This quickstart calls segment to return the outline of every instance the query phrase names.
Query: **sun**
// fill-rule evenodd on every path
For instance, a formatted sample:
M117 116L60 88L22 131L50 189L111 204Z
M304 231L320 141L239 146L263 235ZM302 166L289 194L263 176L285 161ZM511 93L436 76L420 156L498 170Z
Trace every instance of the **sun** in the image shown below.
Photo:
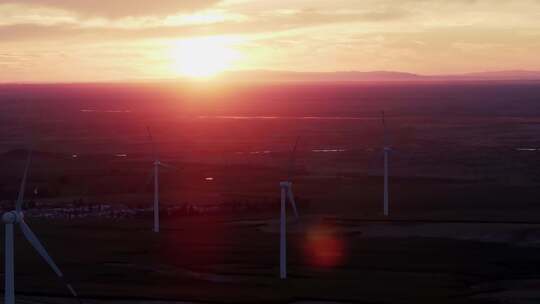
M232 67L233 63L239 59L241 55L238 51L233 48L234 40L221 37L206 37L204 38L195 38L175 41L170 49L170 53L172 64L172 69L175 74L193 78L208 78L216 75Z

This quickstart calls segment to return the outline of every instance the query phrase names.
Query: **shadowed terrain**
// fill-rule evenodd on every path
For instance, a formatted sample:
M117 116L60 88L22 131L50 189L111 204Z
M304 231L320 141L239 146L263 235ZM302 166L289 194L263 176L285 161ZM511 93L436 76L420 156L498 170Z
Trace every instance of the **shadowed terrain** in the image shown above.
M87 303L145 300L212 302L305 303L321 301L373 303L478 303L531 303L537 300L540 230L539 181L540 157L540 85L534 82L456 82L442 83L241 84L232 85L167 83L163 84L12 85L0 86L0 203L4 212L13 208L29 141L35 152L24 204L28 221ZM62 285L22 238L16 234L16 290L29 302L72 303ZM294 168L293 185L301 219L288 218L289 280L279 281L278 245L279 182L287 177L289 153L297 136L301 139ZM153 159L145 126L150 126L162 159L178 168L161 173L162 234L151 233L152 186L148 183ZM390 143L394 150L390 157L390 218L382 218L382 140L381 109L386 112Z

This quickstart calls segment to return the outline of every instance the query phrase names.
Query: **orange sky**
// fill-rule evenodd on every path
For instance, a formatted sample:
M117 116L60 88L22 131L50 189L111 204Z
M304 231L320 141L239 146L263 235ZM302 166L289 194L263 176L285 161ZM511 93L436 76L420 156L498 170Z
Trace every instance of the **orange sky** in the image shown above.
M540 70L540 0L400 0L300 0L296 1L194 0L99 0L87 1L65 0L0 0L0 82L59 82L173 78L178 76L207 77L224 70L264 69L305 71L368 70L390 70L429 74L518 69Z

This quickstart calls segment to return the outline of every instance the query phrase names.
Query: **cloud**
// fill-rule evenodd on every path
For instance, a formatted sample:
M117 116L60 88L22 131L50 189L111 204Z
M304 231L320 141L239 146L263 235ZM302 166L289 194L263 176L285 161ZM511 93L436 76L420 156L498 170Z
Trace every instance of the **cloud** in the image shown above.
M442 0L436 0L437 6L428 0L405 0L397 4L388 0L357 2L348 0L322 1L309 1L305 0L268 2L264 1L198 0L163 0L158 3L145 0L102 0L86 1L64 0L24 0L26 8L13 7L4 14L0 13L0 42L31 40L39 41L55 39L63 41L73 40L82 41L115 39L119 41L155 38L181 38L185 36L204 35L253 34L264 33L270 35L313 29L331 25L342 35L352 32L398 32L416 30L437 31L436 27L472 25L496 28L538 26L537 15L531 7L524 4L508 4L500 10L487 5L486 0L457 0L443 5ZM19 9L20 15L16 18L8 16L15 9ZM85 18L73 13L102 16L97 18ZM66 15L56 12L55 17L50 14L51 10L62 10ZM463 10L472 3L479 7L473 9ZM15 0L0 0L0 5L12 2ZM33 8L33 13L25 15L29 8ZM506 20L504 24L499 23L501 19ZM41 13L45 8L47 13Z
M142 16L162 16L173 15L179 12L191 12L209 7L219 2L219 0L161 0L157 1L139 0L40 0L24 0L24 5L32 5L66 10L87 17L92 17L119 18L133 16L133 17ZM0 4L22 4L21 1L7 0L0 0Z
M84 23L70 22L65 22L53 24L42 24L30 23L12 24L0 26L0 41L21 41L28 40L43 41L60 40L64 41L75 40L83 40L87 41L96 40L130 40L160 38L179 38L200 35L234 35L283 32L320 26L344 23L375 23L395 20L407 17L407 12L400 10L391 10L322 12L315 10L299 10L284 13L280 12L264 13L260 15L238 20L228 20L197 24L169 25L159 21L152 23L146 21L134 26L117 26L113 23L104 23L100 25L88 25Z
M89 79L121 78L136 75L143 77L166 77L171 75L168 49L176 40L203 36L236 35L239 42L231 46L245 55L237 69L293 69L302 71L325 70L396 70L429 73L528 68L538 68L537 55L540 51L540 0L505 1L501 0L399 0L284 0L262 1L236 0L133 1L121 0L0 0L0 65L5 70L0 79Z

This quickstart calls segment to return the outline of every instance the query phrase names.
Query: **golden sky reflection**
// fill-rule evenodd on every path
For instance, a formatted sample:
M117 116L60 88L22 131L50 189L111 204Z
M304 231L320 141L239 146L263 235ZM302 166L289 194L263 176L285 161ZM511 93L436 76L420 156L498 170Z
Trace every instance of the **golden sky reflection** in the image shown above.
M70 0L0 0L0 82L41 81L55 82L148 79L164 79L182 77L208 78L226 70L254 70L259 69L304 71L369 70L389 70L428 74L521 69L540 70L540 0L505 1L501 0L400 0L335 0L257 1L235 0L165 0L161 1L125 0L74 1Z

